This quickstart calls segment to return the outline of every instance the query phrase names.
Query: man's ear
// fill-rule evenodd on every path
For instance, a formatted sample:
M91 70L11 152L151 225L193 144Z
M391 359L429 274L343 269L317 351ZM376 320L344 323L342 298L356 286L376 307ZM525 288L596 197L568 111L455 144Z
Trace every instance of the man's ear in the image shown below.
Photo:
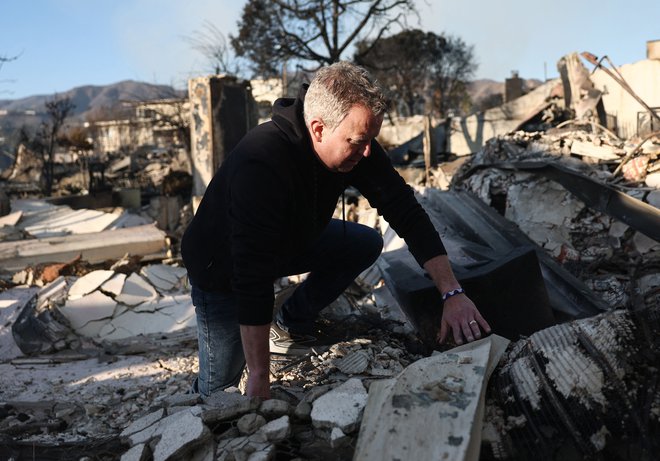
M321 142L324 129L323 121L317 118L313 118L310 123L310 131L312 135L315 142Z

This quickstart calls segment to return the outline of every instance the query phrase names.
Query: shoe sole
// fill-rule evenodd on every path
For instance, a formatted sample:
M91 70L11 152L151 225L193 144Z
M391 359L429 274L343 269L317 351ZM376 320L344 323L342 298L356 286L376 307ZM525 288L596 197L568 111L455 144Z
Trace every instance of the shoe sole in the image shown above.
M303 343L294 341L288 338L284 338L271 328L269 338L269 347L271 353L285 355L305 355L311 353L313 349L319 349L319 346L315 344L306 345Z

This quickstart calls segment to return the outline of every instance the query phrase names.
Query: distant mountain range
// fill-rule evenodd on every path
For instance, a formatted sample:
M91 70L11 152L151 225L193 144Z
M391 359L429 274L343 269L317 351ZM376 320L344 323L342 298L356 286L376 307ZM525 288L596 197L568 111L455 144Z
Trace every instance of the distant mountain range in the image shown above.
M177 90L170 86L146 83L129 80L103 86L92 86L92 85L77 87L65 92L56 94L60 97L69 97L75 105L72 117L82 120L92 112L102 109L109 109L116 106L122 101L142 101L185 96L185 91ZM9 112L17 112L34 111L38 113L44 112L44 105L46 101L52 100L56 95L38 95L12 100L0 100L0 110L5 110ZM472 101L476 104L498 94L504 94L504 83L486 79L482 79L469 83L468 88ZM527 91L539 85L542 81L536 80L525 80L524 84Z
M185 92L166 85L158 85L128 80L104 86L94 86L90 85L77 87L65 92L54 95L37 95L19 99L9 100L0 100L0 110L5 110L9 112L17 112L34 111L38 113L44 112L46 102L54 99L55 96L59 98L69 97L75 106L72 117L82 119L92 112L102 109L108 109L116 106L122 101L142 101L186 96Z

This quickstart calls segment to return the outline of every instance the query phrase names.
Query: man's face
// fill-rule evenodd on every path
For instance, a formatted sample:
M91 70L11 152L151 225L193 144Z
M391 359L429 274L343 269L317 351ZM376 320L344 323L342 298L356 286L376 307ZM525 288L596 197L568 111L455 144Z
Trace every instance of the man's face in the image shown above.
M374 116L370 110L360 105L355 105L350 110L348 114L336 128L332 130L325 126L321 120L313 120L311 124L311 132L314 150L324 165L331 171L346 173L352 170L362 158L370 156L371 142L379 133L383 120L383 116Z

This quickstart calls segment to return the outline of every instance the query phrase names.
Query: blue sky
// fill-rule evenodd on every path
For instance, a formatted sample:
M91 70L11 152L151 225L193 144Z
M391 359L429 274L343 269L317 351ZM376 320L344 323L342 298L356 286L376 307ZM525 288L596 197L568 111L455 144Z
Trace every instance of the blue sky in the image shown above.
M185 40L201 29L208 20L226 35L234 34L244 1L237 0L1 0L0 9L0 56L19 56L17 60L6 63L0 70L0 99L14 99L39 94L52 94L83 85L104 85L128 79L184 87L188 78L209 73L208 61ZM446 32L460 37L474 48L479 67L476 77L502 81L516 69L522 78L556 77L556 62L562 55L574 51L588 51L598 56L607 55L618 65L645 59L647 40L660 40L660 0L558 0L542 2L531 0L416 0L420 11L421 23L415 18L408 20L411 26L437 33Z

